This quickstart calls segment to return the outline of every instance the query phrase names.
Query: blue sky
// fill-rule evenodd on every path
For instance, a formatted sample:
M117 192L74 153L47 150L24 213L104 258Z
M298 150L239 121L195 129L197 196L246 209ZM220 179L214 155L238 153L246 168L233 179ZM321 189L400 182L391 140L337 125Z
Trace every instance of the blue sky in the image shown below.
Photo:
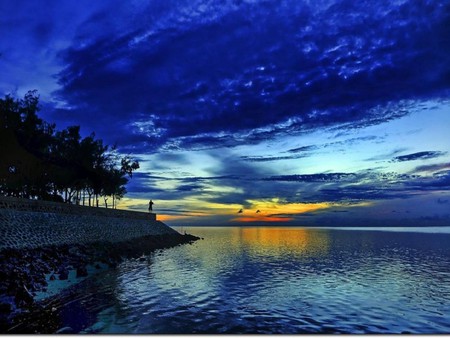
M129 192L119 207L145 211L149 199L154 199L156 212L170 225L280 224L287 225L450 225L450 37L450 3L443 1L354 1L244 0L222 1L207 0L171 1L82 1L0 2L0 28L2 35L0 46L0 93L21 96L31 89L37 89L41 95L42 117L62 127L80 124L85 135L93 132L110 144L117 143L121 152L140 158L141 167L128 186Z

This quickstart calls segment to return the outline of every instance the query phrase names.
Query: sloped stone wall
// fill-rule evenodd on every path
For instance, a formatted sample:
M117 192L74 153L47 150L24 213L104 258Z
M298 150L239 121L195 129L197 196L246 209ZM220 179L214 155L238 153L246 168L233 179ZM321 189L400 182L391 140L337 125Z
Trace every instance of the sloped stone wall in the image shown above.
M156 215L148 213L79 206L50 202L0 197L0 250L7 248L32 248L50 245L72 244L76 243L83 244L99 241L108 241L113 243L150 235L177 234L177 232L161 222L156 220Z

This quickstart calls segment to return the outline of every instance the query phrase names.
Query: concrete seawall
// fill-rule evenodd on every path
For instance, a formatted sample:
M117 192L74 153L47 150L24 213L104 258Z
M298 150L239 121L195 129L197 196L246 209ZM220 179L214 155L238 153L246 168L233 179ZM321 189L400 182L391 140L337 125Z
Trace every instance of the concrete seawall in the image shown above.
M33 311L53 313L53 307L48 307L40 300L36 298L39 292L44 294L40 299L49 297L62 290L73 287L80 281L92 274L109 269L114 269L121 262L126 259L140 258L158 249L163 249L193 242L201 238L187 234L181 234L156 219L156 215L151 213L117 210L5 197L0 198L0 333L36 333L36 328L22 327L24 323L35 322L20 316L25 316ZM39 332L54 333L62 328L46 324L39 326ZM51 315L57 319L57 313Z
M86 244L101 241L107 241L113 243L150 235L162 235L179 234L162 222L156 220L156 214L150 213L138 212L81 206L51 202L31 200L7 197L0 197L0 250L12 248L18 249L25 248L33 248L51 245L76 244Z

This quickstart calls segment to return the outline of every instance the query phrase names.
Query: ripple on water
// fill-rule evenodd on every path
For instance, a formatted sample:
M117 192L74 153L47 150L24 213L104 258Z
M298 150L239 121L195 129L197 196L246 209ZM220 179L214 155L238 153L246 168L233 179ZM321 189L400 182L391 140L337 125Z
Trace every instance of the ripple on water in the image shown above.
M189 246L181 246L149 255L146 260L128 260L119 265L118 269L92 278L90 282L81 283L79 288L61 302L61 307L69 310L75 306L87 313L87 319L80 331L88 333L343 333L450 333L450 320L446 314L450 312L450 234L421 234L420 238L410 233L300 229L278 230L256 229L195 229L190 231L206 239ZM436 236L447 236L448 240L435 240Z

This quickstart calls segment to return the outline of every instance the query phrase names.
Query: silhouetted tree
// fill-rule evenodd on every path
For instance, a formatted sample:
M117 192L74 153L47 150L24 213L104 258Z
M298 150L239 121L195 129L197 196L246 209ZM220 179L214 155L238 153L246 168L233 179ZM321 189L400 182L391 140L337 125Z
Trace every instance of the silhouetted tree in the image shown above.
M84 138L80 137L80 126L72 126L60 131L55 131L56 126L45 122L37 116L39 97L36 91L29 91L22 100L17 100L8 95L4 99L0 99L0 195L60 201L85 205L86 195L88 199L88 205L98 205L99 198L103 196L106 208L108 198L112 196L112 207L116 207L116 200L122 198L126 192L125 186L134 171L139 168L139 163L128 155L121 157L115 148L104 145L102 140L96 139L94 133Z

